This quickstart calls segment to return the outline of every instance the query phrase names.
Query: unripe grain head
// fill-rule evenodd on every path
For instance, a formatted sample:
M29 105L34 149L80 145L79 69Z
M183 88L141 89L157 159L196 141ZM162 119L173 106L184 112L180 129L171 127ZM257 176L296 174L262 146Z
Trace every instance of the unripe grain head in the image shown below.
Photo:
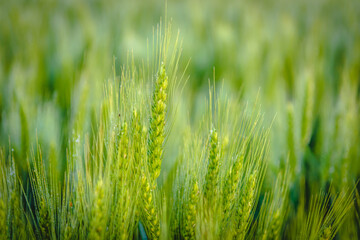
M156 209L154 198L153 190L153 186L151 186L151 181L149 181L147 177L143 173L141 180L141 185L142 193L141 192L142 199L142 218L141 218L146 230L147 235L152 239L159 239L160 233L160 223L158 213Z
M148 154L150 167L150 171L152 180L157 179L160 174L161 163L162 159L165 130L165 121L166 113L167 95L168 77L166 74L165 69L165 65L161 63L161 65L155 85L155 88L153 96L153 100L151 110L150 127L149 131L148 148Z
M94 199L92 213L90 225L89 239L94 240L98 240L103 239L105 231L106 225L106 216L105 218L106 211L104 201L105 194L104 193L104 186L102 180L99 180L95 191L95 197Z
M205 180L204 196L208 199L210 199L216 191L216 190L218 186L220 162L219 149L218 135L216 130L215 129L211 131L210 136L210 146L208 164Z
M192 184L192 186L189 198L185 208L184 220L184 224L183 235L185 239L195 239L196 237L196 233L195 231L196 227L196 223L197 207L199 196L199 188L197 182L196 182Z

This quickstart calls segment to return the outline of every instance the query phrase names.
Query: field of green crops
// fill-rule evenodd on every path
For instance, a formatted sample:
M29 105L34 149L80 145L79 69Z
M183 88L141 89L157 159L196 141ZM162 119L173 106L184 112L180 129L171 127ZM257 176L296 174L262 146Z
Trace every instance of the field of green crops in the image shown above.
M279 0L197 0L101 1L13 0L0 2L0 239L263 239L297 239L301 240L360 239L360 73L360 0L299 0L295 1Z

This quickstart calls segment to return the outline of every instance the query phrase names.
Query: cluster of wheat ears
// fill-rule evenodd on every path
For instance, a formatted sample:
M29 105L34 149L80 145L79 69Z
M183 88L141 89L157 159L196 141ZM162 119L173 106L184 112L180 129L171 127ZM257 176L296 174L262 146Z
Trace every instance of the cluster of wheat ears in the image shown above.
M174 125L173 119L177 112L176 95L181 92L186 80L186 73L178 69L181 52L181 44L177 34L174 38L169 24L159 25L155 32L149 58L141 64L135 64L132 58L104 84L104 95L97 124L89 134L80 137L77 127L73 129L73 137L68 142L65 172L58 171L58 159L51 153L44 159L41 146L36 146L27 155L28 180L24 181L17 173L16 160L11 151L0 150L0 239L215 239L333 239L337 233L358 195L350 189L339 192L318 193L306 201L306 183L298 183L301 188L296 209L289 203L291 183L295 173L291 153L284 171L279 173L270 191L263 192L262 187L267 168L270 127L265 127L257 104L243 104L233 97L211 87L202 119L196 124L187 126L182 136L178 136L181 142L174 166L167 173L162 171L169 133ZM291 105L288 110L291 117Z

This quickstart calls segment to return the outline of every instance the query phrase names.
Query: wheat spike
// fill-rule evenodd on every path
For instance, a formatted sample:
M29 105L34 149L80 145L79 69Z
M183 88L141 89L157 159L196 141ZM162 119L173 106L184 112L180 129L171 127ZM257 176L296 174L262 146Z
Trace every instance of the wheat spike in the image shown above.
M89 239L94 240L98 240L103 239L104 233L105 233L106 223L106 219L105 217L106 211L104 203L104 188L102 180L99 180L99 181L96 187L95 193L95 197L93 205L91 222L90 223L90 228Z
M195 239L196 217L197 209L196 211L197 206L199 191L198 185L196 181L192 186L191 190L190 197L185 209L184 222L184 231L183 236L184 234L184 239Z
M6 218L7 220L6 208L5 204L3 200L4 199L0 199L0 238L3 239L7 239L8 230L7 229L7 225Z
M133 130L132 136L134 155L134 165L133 167L135 172L135 176L139 172L141 160L146 157L146 145L144 144L146 140L145 141L146 135L146 131L143 127L140 120L140 116L138 112L135 110L133 111L132 128L132 132Z
M40 203L39 212L39 223L42 236L43 239L50 239L51 231L51 224L50 215L46 204L44 199L42 199Z
M309 78L306 83L306 87L305 92L303 104L302 115L301 135L302 139L302 145L305 146L309 142L311 135L312 122L313 118L314 98L314 90L313 79Z
M152 239L159 239L160 233L160 223L158 214L155 208L155 203L153 193L153 188L145 175L143 174L141 179L142 199L143 206L142 209L142 218L144 225L145 226L147 235Z
M204 195L208 200L212 197L216 190L218 185L219 165L219 159L220 161L219 152L219 148L218 135L216 130L215 129L211 131L210 136L210 144L209 159L206 177L205 178L205 184Z
M236 195L236 191L239 185L240 179L240 174L242 167L243 158L244 158L242 154L241 157L236 161L234 163L231 167L226 177L226 183L224 188L223 205L224 216L223 217L223 225L222 223L223 230L226 226L227 221L230 217L231 211L234 204L234 202Z
M149 131L148 148L148 154L150 167L150 171L152 180L157 179L160 174L161 163L162 159L165 129L165 122L167 95L168 77L165 71L165 66L162 62L156 81L151 110L150 127Z
M331 238L331 232L332 234L331 230L331 226L329 226L325 228L322 233L319 239L322 240L330 240Z
M272 220L270 224L269 237L269 239L274 239L274 240L278 239L280 233L281 227L280 211L278 210L277 210L274 215Z
M295 149L294 122L294 117L295 119L294 112L294 107L292 103L289 103L287 106L288 127L287 132L288 151L289 157L290 169L292 176L295 174L297 162Z
M128 145L129 141L128 134L128 127L126 122L122 124L120 132L120 137L118 149L118 158L119 174L120 176L124 175L122 173L127 170L128 166Z
M250 175L246 188L243 195L241 196L240 203L237 213L237 230L236 228L237 239L244 239L247 229L249 219L251 211L253 207L255 194L256 187L256 183L257 171L256 171Z
M160 224L158 214L155 207L155 204L153 196L153 188L147 178L143 173L142 176L141 182L142 188L142 204L142 220L146 229L146 232L148 236L152 239L159 239L160 233Z
M13 222L13 232L14 236L16 239L20 239L26 236L25 229L25 225L22 216L22 212L20 208L20 206L21 206L18 192L15 190L14 190L11 195L12 212Z

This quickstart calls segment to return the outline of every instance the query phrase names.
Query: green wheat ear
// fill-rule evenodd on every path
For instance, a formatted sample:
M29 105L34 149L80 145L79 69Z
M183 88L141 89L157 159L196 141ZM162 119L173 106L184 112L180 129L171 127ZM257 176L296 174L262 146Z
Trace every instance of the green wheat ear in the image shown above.
M197 182L195 182L192 187L189 200L186 206L184 218L184 239L196 239L196 235L195 231L196 225L196 221L197 205L199 197L199 188Z
M12 221L13 225L12 224L13 230L14 238L19 239L26 237L25 229L25 225L22 216L22 212L20 208L21 204L20 203L20 196L19 192L15 188L12 193L11 195L12 213L12 217L13 217Z
M319 239L322 240L330 240L331 238L331 234L332 234L331 230L331 226L329 226L325 228L322 233Z
M287 106L288 127L287 132L288 151L289 155L289 161L290 167L291 177L295 177L294 176L296 169L297 162L295 150L295 142L294 123L294 117L295 119L294 112L294 105L291 103L290 102Z
M219 152L219 148L218 135L216 130L215 129L211 131L210 136L210 145L209 160L206 177L205 178L205 183L204 194L205 198L209 199L209 197L212 197L217 188L218 183L219 167L219 159L220 161Z
M250 215L254 202L254 201L256 186L257 171L256 171L250 175L249 179L244 192L242 196L241 195L240 204L237 213L237 227L236 231L237 239L244 239L249 221Z
M126 122L122 124L120 132L120 136L118 150L118 165L119 177L122 178L122 177L128 168L128 145L129 141L128 134L128 127Z
M281 225L280 212L278 209L275 213L273 218L270 224L269 237L269 239L278 239L279 233L280 235Z
M132 124L132 140L134 159L133 165L135 175L139 174L141 160L146 157L146 145L144 144L146 141L146 132L143 127L140 120L141 120L140 117L139 113L135 110L133 111Z
M160 233L160 223L157 211L156 211L154 198L153 193L153 186L151 186L151 185L152 180L150 183L145 175L146 174L142 174L141 182L142 194L142 204L143 202L142 211L142 220L146 229L147 236L151 238L152 239L159 239Z
M312 125L311 125L313 118L314 98L314 86L313 79L308 79L306 83L306 86L304 100L302 112L301 138L303 147L309 142L311 135L311 131Z
M158 75L155 86L153 97L153 101L151 109L150 127L149 132L148 147L148 154L150 166L150 171L152 180L156 180L160 174L161 165L163 150L165 122L166 108L167 96L168 76L166 75L164 62L162 63Z
M106 220L105 216L106 212L104 201L104 188L102 180L100 180L96 186L94 204L93 202L92 216L91 220L90 227L89 239L94 240L98 240L103 239L103 237L105 232L106 224Z
M42 239L50 239L51 223L49 211L47 207L44 199L42 199L40 203L39 212L39 224L42 236Z
M3 199L0 199L0 237L1 235L0 239L7 239L7 225L6 221L7 217L6 211L6 207L4 202Z
M242 154L239 159L236 160L230 169L225 180L226 182L225 186L224 186L223 207L224 214L223 219L223 230L225 227L227 222L230 217L231 212L236 196L236 191L239 185L240 179L240 175L242 167L242 164L244 157Z

